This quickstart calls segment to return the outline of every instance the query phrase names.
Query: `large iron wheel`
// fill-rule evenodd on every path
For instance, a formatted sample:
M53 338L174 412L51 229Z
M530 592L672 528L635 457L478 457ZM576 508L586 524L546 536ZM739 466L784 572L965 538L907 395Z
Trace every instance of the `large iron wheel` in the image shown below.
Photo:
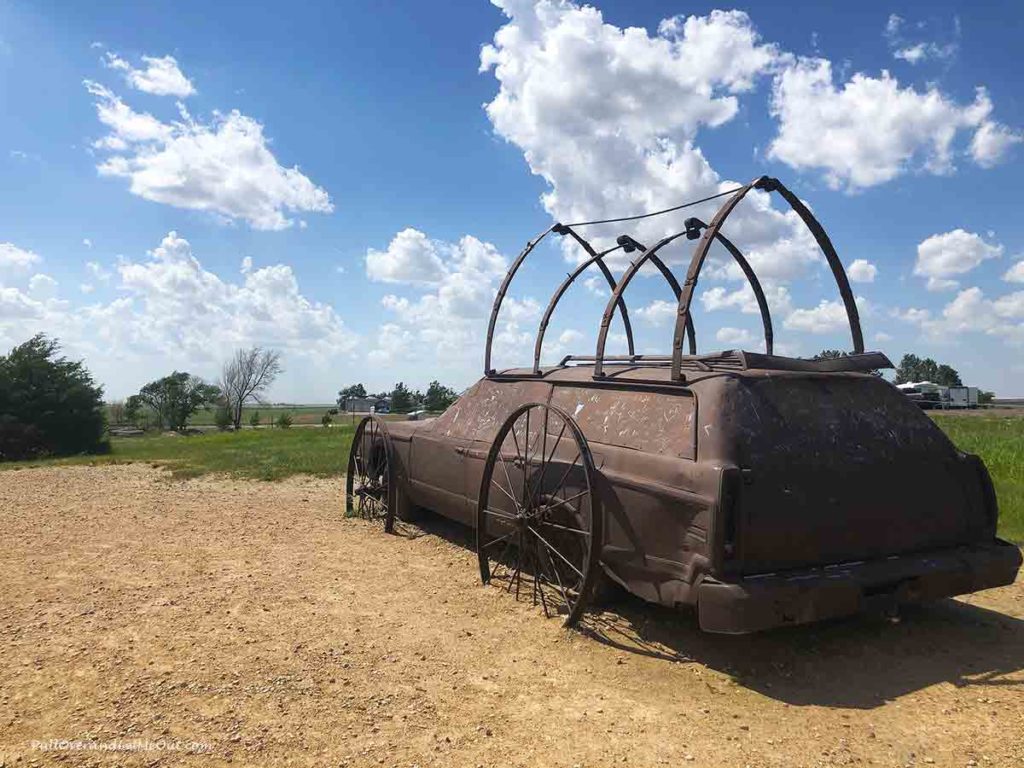
M565 614L565 627L576 625L590 601L597 577L603 534L603 519L594 489L595 468L586 439L573 418L556 406L534 403L517 408L503 423L490 449L484 469L476 517L477 550L482 582L499 585L518 596L528 588L534 603L540 602L546 615Z
M397 505L392 444L385 423L376 416L367 416L359 424L354 435L349 455L346 485L346 516L359 518L383 525L384 530L389 533L393 532Z

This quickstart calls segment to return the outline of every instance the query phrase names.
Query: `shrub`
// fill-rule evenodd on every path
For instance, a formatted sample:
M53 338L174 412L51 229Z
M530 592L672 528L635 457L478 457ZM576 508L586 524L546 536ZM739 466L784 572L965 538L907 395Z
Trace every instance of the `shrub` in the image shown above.
M324 413L321 419L321 423L324 428L330 427L333 422L332 416L329 411Z
M276 421L276 425L278 428L285 429L292 427L293 420L291 414L286 412L281 414Z
M13 349L7 356L0 357L0 460L30 458L47 454L64 455L93 452L104 452L110 448L104 434L106 425L101 387L97 386L81 362L73 362L58 356L59 343L40 334Z
M225 406L220 406L215 410L214 421L216 426L223 431L233 426L233 419L230 410Z
M254 410L251 415L249 421L252 428L258 428L260 424L260 414L258 410Z

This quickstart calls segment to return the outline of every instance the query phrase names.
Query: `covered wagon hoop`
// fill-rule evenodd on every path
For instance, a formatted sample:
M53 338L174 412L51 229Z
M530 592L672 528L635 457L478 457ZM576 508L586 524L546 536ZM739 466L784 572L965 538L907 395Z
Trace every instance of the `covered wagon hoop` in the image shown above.
M693 255L679 301L672 348L671 380L682 380L682 365L684 334L689 322L691 303L698 278L712 243L718 236L723 224L739 203L751 189L779 193L807 226L825 257L836 281L848 317L855 354L862 354L864 350L863 336L858 311L846 273L832 243L822 226L805 205L777 179L766 176L761 176L740 189L722 205L706 229Z

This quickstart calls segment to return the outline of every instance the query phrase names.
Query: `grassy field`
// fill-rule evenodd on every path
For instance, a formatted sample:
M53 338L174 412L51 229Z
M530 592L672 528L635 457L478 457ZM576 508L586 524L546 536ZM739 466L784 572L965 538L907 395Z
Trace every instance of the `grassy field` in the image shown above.
M31 462L19 462L6 465L8 469L36 465L87 464L103 464L141 461L167 466L176 477L188 477L211 473L223 473L238 477L265 480L277 480L294 474L308 474L325 477L344 474L354 428L346 424L326 429L321 428L244 430L239 432L215 432L182 436L159 434L136 437L111 439L111 453L101 456L80 456Z
M934 413L933 418L961 450L978 454L984 461L994 481L1000 508L1000 534L1017 543L1024 543L1024 417L982 413L960 414L944 413Z
M275 405L269 406L243 407L242 425L249 428L251 416L255 412L259 413L261 425L268 426L272 425L282 413L289 413L293 420L293 424L321 424L322 416L334 405ZM215 424L215 409L199 409L189 420L189 426L207 426ZM336 421L347 418L351 421L351 416L343 413L332 417ZM108 421L112 421L111 410L108 406Z
M326 405L281 405L250 407L243 408L242 423L243 428L249 428L252 414L258 411L261 426L269 427L275 424L280 415L284 413L290 414L294 425L321 425L322 416L335 406ZM215 425L215 409L200 409L189 418L188 423L191 428ZM365 415L341 412L332 416L333 423L355 425ZM383 415L384 420L406 420L405 414ZM110 408L108 406L108 422L112 421Z
M160 435L113 439L111 454L99 457L76 457L35 462L50 464L79 464L142 461L166 464L176 476L192 476L214 472L255 479L274 480L295 474L330 476L344 474L350 444L354 430L349 416L342 415L331 429L316 428L244 430L238 433L222 432L185 436ZM936 413L933 418L962 450L979 454L987 465L995 483L1001 511L1000 534L1018 543L1024 543L1024 416ZM7 467L26 466L21 462Z

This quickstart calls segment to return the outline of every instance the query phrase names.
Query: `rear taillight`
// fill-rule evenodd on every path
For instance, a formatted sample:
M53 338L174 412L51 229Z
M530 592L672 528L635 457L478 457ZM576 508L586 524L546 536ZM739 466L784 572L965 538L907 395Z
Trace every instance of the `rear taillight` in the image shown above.
M739 558L738 520L737 520L740 497L744 480L744 472L738 467L726 467L721 471L717 511L713 522L712 541L712 555L716 571L723 574L733 570Z

